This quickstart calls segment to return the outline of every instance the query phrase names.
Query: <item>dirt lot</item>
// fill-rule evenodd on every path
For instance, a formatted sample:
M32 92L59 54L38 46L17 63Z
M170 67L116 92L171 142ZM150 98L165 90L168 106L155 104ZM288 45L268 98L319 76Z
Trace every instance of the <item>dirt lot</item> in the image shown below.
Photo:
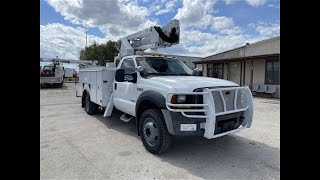
M148 153L137 135L134 122L126 123L119 120L121 113L115 113L112 118L103 118L101 114L90 116L86 114L80 103L80 98L75 98L75 85L67 82L61 89L40 89L40 179L47 179L280 179L280 100L258 98L254 98L254 117L252 128L230 135L210 140L203 138L187 137L175 139L175 144L169 152L158 156Z

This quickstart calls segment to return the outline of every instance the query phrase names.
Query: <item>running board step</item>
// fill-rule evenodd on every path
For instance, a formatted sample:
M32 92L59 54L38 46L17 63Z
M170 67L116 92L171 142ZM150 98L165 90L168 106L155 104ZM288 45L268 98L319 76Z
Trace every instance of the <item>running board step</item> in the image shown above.
M126 122L130 122L134 117L124 113L120 118L122 121Z

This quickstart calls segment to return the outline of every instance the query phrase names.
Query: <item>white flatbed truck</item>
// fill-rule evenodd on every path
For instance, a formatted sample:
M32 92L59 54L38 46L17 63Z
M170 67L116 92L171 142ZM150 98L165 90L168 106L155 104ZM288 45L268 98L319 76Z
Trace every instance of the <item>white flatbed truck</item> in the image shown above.
M161 28L157 27L152 27L121 39L120 47L119 48L120 52L115 59L115 67L97 67L80 69L79 74L79 82L76 93L78 97L82 98L82 106L89 115L95 114L99 107L105 110L104 117L110 117L114 108L124 113L119 119L128 122L134 119L137 127L137 133L141 138L146 149L153 154L159 154L168 150L172 143L173 136L203 136L208 139L219 137L251 127L253 112L253 104L251 90L247 87L242 87L230 81L220 79L205 77L193 76L193 71L188 68L184 63L176 59L163 56L142 55L137 52L149 48L157 49L155 48L167 47L179 43L179 20L172 20L169 24Z
M49 86L61 87L60 88L63 86L64 78L64 67L62 66L61 65L59 61L57 60L58 61L53 61L51 64L40 67L40 87L46 86L50 85Z

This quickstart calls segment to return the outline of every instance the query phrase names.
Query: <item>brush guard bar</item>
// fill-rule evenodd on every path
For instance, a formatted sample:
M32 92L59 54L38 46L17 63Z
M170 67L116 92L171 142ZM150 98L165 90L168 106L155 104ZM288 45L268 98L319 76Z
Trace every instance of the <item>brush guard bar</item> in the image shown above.
M243 87L239 87L221 88L214 89L204 88L202 92L190 92L186 93L182 92L176 93L169 93L166 102L166 106L169 111L176 112L180 112L184 116L188 118L205 118L206 120L204 127L205 131L204 136L205 138L210 139L224 135L229 133L233 133L238 131L244 128L249 128L251 125L253 114L253 101L252 94L249 88L247 86ZM215 135L214 134L215 131L216 117L222 115L240 112L244 111L243 117L244 117L242 125L237 129L233 130L223 133ZM203 95L203 104L175 104L171 103L172 95ZM202 107L202 109L173 109L175 108L184 107L182 106L197 107ZM233 92L234 98L228 98L222 94L226 92ZM240 98L241 103L245 102L245 107L238 107L239 96L238 95L239 91L241 93ZM219 105L218 100L218 96L220 100L220 105L224 106L220 110L216 112L216 108L215 104ZM195 112L203 112L203 115L191 115L187 113L193 113Z

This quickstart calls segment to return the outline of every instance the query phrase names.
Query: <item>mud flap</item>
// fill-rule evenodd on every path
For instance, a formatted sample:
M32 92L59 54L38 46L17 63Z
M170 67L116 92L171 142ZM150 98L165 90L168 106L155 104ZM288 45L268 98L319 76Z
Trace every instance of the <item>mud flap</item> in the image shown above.
M109 98L107 106L104 113L103 117L110 117L112 113L114 107L113 100L113 93L111 93Z

